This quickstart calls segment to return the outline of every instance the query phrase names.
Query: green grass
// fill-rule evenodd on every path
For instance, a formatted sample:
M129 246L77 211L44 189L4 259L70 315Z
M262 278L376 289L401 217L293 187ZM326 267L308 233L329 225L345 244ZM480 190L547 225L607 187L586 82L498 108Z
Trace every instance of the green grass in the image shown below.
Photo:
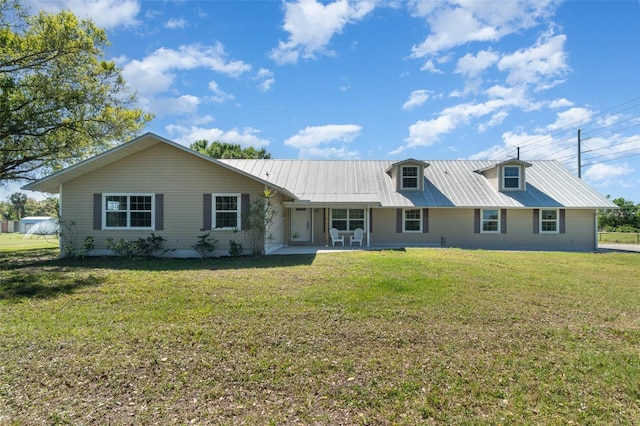
M640 244L640 234L636 233L609 232L608 232L599 232L599 242L604 243L612 243L635 244Z
M0 253L5 252L12 252L17 250L34 249L58 249L58 239L54 236L47 236L33 235L27 238L26 239L24 234L14 233L4 233L0 235Z
M0 424L150 424L463 424L639 424L640 418L640 274L638 255L618 253L539 253L468 251L449 249L335 253L318 255L205 260L128 260L116 259L54 260L54 250L29 249L0 256Z

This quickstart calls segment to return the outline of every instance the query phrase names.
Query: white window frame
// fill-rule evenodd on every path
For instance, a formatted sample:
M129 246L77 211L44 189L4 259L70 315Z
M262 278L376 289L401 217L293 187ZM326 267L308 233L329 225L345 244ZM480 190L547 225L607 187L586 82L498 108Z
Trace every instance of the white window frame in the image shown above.
M559 209L540 209L539 216L539 232L542 234L558 234L560 225L560 214ZM555 223L555 230L544 230L543 223ZM555 212L555 219L544 219L544 212Z
M502 185L504 190L518 190L521 188L522 170L522 166L503 166L503 176ZM517 186L506 186L507 179L517 179ZM517 176L507 176L507 169L513 169L517 170L518 174Z
M338 218L335 220L346 221L346 229L342 230L342 229L336 227L339 231L344 232L353 232L357 228L361 228L364 230L366 226L366 212L364 208L340 208L334 209L332 208L330 212L330 221L331 227L335 227L333 223L334 219L333 215L335 210L346 210L346 218ZM362 218L351 218L351 212L356 210L362 211ZM358 226L352 229L351 222L357 222L362 222L362 226Z
M501 230L501 209L481 209L481 215L480 232L483 234L500 234ZM494 221L497 225L495 230L485 230L485 224L488 223L494 223ZM496 219L489 218L485 218L485 212L496 212Z
M402 220L402 227L403 233L422 233L423 219L423 210L420 208L407 208L403 209ZM419 225L418 229L412 229L408 230L406 225L408 221L409 222L413 223L417 221ZM410 211L418 211L418 218L407 219L407 213Z
M102 212L102 230L155 230L155 224L156 209L155 204L155 193L102 193L102 204L101 208ZM151 216L151 226L147 227L143 227L131 226L131 213L139 210L132 211L130 208L131 197L151 197L151 208L149 212ZM127 212L127 226L108 226L107 215L110 212ZM127 208L123 210L108 210L106 205L107 201L107 197L127 197ZM147 212L147 209L142 211Z
M212 193L212 217L211 222L212 226L212 230L217 231L238 230L242 230L241 215L242 209L241 202L241 198L242 198L240 193ZM218 227L216 221L216 197L236 197L237 201L236 220L237 226L229 227ZM230 212L233 210L221 210L221 212Z
M420 166L412 166L406 165L408 166L401 166L400 175L400 185L401 189L406 189L415 190L420 188L420 183L419 179L420 175ZM415 186L405 186L405 178L404 171L410 169L415 169L416 174L415 177ZM407 179L413 179L413 176L407 176Z

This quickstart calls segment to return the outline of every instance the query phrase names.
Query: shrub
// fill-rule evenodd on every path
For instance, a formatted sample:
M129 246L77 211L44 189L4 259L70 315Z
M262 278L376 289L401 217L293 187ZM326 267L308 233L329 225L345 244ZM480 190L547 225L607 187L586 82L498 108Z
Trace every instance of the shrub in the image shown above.
M209 257L213 252L218 241L210 235L209 231L208 233L199 236L197 243L192 247L203 257Z
M229 255L232 257L237 257L242 255L244 250L242 244L234 240L230 240L229 243Z

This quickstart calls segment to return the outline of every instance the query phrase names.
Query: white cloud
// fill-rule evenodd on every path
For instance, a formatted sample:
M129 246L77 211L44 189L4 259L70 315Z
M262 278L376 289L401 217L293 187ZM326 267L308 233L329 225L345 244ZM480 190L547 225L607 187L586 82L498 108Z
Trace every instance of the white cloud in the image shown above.
M221 104L227 101L235 99L235 95L227 93L220 89L215 81L210 81L208 85L209 91L213 92L213 96L210 98L213 102Z
M636 170L627 163L617 164L601 164L596 164L588 168L583 174L583 178L591 182L606 181L621 177L632 173Z
M326 48L334 34L341 33L345 25L356 22L362 19L375 8L375 2L364 0L353 1L347 0L338 0L325 5L314 0L301 0L297 2L285 2L284 30L290 34L286 42L280 41L277 47L270 52L270 57L278 64L296 63L300 56L305 59L313 59L318 54L330 55L334 54Z
M307 127L284 141L285 145L291 146L300 150L299 155L300 158L356 158L357 152L347 150L344 145L350 143L360 134L362 127L358 125L350 124L339 125L331 124L333 125L315 126ZM325 146L337 143L343 145L337 148L334 146Z
M256 75L253 79L258 82L258 86L261 91L264 92L270 91L275 83L274 73L269 70L261 67Z
M486 69L496 63L500 56L496 53L491 51L480 51L475 55L467 54L458 60L456 71L469 77L475 77L481 74Z
M480 124L478 127L478 132L481 133L492 127L499 125L507 118L509 114L505 111L500 111L494 114L493 114L489 122Z
M62 10L71 10L77 17L90 19L98 26L104 28L109 28L131 26L138 24L139 22L136 18L140 10L140 2L137 0L30 0L29 5L32 6L32 11L43 10L52 13L56 13Z
M240 145L244 148L251 147L264 147L269 145L270 141L259 137L260 130L251 128L224 130L216 128L208 128L193 126L189 127L176 125L167 125L166 130L175 141L185 146L189 146L194 142L198 140L204 139L211 142L216 141Z
M194 114L197 110L200 101L198 97L191 95L184 95L175 98L163 97L157 98L153 100L153 111L156 116L161 117L172 115Z
M184 28L187 26L187 22L185 19L181 18L175 19L177 18L173 18L166 22L164 26L169 29L179 29Z
M557 99L552 101L549 103L549 107L555 109L555 108L559 108L570 107L574 105L574 103L570 101L565 98L560 98L562 99Z
M546 126L546 129L552 131L569 127L574 127L580 124L588 121L594 114L591 110L584 108L579 107L575 107L568 110L561 112L556 115L556 121Z
M420 90L416 90L412 91L408 100L403 104L402 108L405 110L410 110L416 107L421 106L429 99L430 91L422 89Z
M511 54L503 56L498 62L498 69L509 72L506 81L508 84L515 85L523 84L528 85L537 85L544 84L544 88L550 88L557 84L552 80L565 74L570 69L566 63L566 54L564 50L564 44L566 40L566 35L559 35L550 37L546 36L538 40L534 46L524 49L519 50Z
M555 7L556 2L552 0L529 0L525 1L452 1L439 3L435 2L413 2L412 15L425 18L432 33L421 43L412 47L412 57L419 58L436 55L454 47L471 42L486 41L496 41L507 35L536 25L540 19L549 15Z
M436 143L442 135L450 132L460 125L468 123L470 119L477 118L490 114L493 114L503 109L514 105L514 101L506 99L493 99L483 103L473 104L460 104L444 109L437 118L429 120L420 120L409 127L409 135L405 140L405 145L391 152L393 154L398 154L408 148L413 148L421 146L430 146Z
M180 46L177 50L165 48L160 48L141 60L133 60L123 65L122 72L124 77L128 84L143 96L164 92L170 88L176 77L173 71L182 70L190 70L198 68L205 68L227 76L236 77L250 70L251 66L239 60L229 60L222 44L218 43L213 46L194 44Z

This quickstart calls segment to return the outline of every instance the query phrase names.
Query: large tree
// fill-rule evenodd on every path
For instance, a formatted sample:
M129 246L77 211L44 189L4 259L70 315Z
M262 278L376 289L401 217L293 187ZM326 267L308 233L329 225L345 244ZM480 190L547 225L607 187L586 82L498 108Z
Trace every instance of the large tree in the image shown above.
M232 144L216 141L210 143L206 140L199 140L190 145L190 148L201 153L216 159L270 159L271 155L263 148L259 150L253 147L243 148L238 144Z
M139 109L134 108L135 94L130 92L114 62L105 60L105 50L108 45L107 33L88 20L80 20L70 12L28 14L18 0L0 0L0 184L15 180L29 180L110 148L115 142L129 139L137 135L151 117Z

